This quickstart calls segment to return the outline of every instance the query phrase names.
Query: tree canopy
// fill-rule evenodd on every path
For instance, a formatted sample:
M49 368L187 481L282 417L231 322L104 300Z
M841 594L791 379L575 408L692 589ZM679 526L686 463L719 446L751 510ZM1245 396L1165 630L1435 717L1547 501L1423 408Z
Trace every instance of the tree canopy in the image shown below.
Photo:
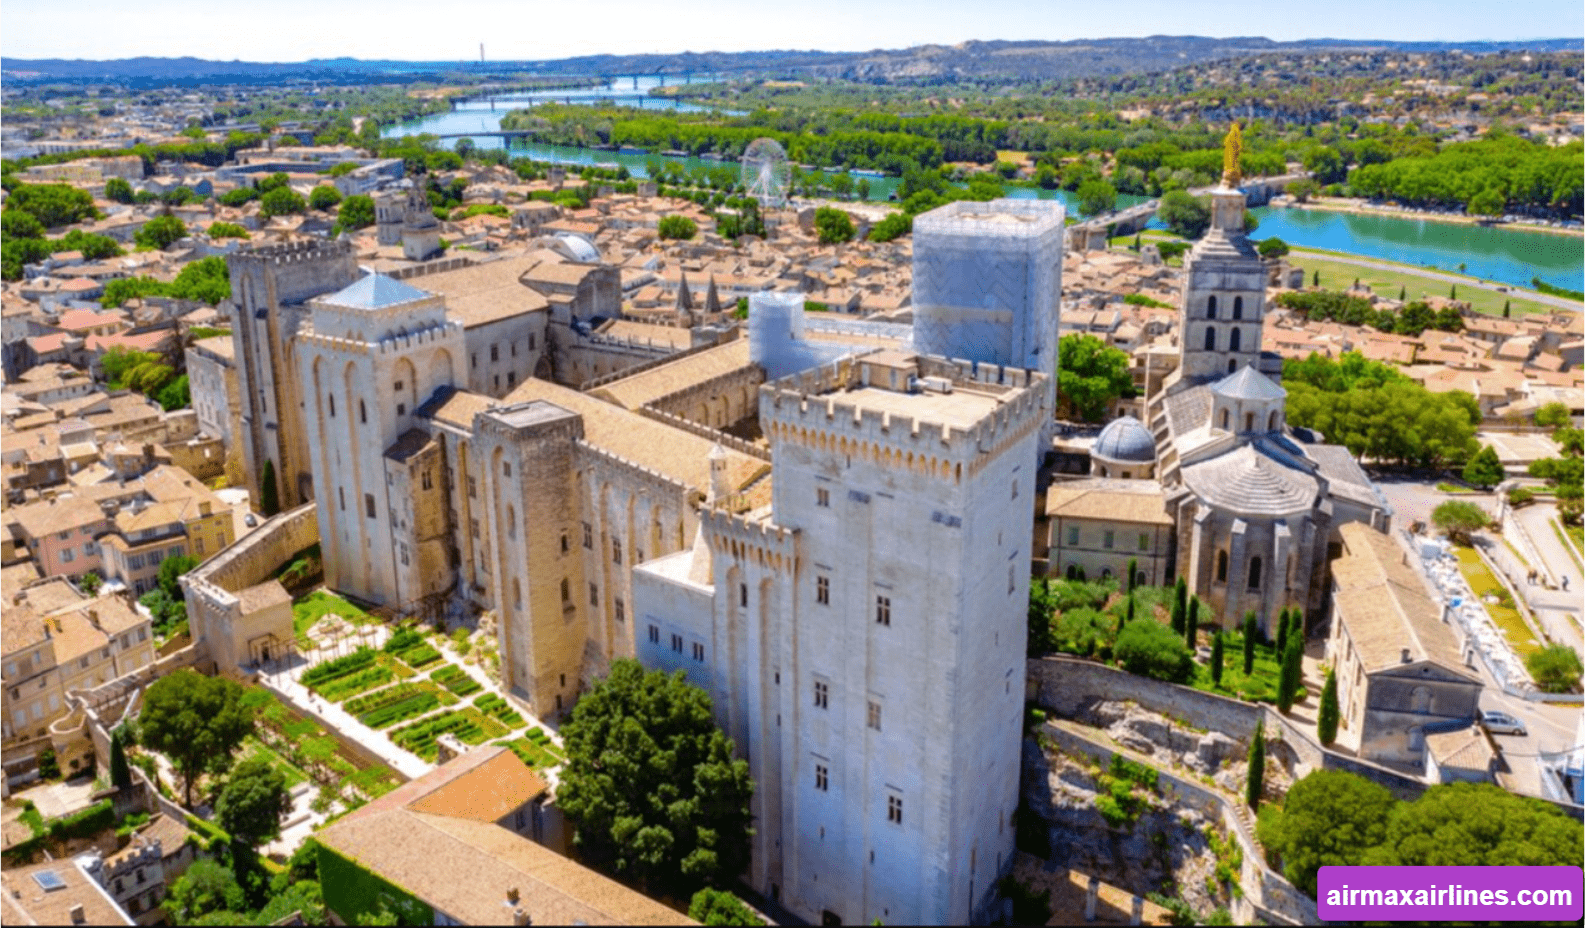
M147 221L135 234L134 239L138 245L159 250L163 250L187 235L186 225L174 215L161 215Z
M199 775L206 771L222 771L228 766L233 752L254 728L252 712L240 703L241 687L229 679L203 675L188 669L180 669L152 683L145 693L139 720L140 743L166 755L183 778L186 805L192 805L192 788Z
M1387 836L1388 818L1398 801L1383 787L1352 773L1336 770L1317 770L1291 786L1281 806L1267 805L1259 817L1258 835L1264 846L1281 857L1283 874L1297 887L1314 898L1318 871L1321 866L1358 864L1364 853L1382 843Z
M1505 476L1503 466L1494 448L1490 445L1484 445L1467 463L1462 473L1463 479L1470 484L1483 488L1490 488L1503 480Z
M748 856L751 831L749 805L754 786L746 762L732 758L732 742L715 726L708 694L686 682L682 673L646 672L635 659L618 659L608 675L579 700L562 732L568 755L558 799L565 813L577 826L576 843L596 863L670 892L716 883L736 873Z
M1388 817L1385 840L1362 859L1361 864L1389 866L1493 866L1577 864L1585 855L1585 835L1578 822L1540 800L1515 795L1493 784L1461 782L1430 787L1416 802L1399 804Z
M1194 667L1192 656L1181 635L1156 620L1141 620L1126 624L1115 640L1114 653L1128 672L1176 683L1185 683L1192 677Z
M814 221L819 240L823 244L831 244L849 241L854 237L856 231L853 222L845 211L831 207L821 207L815 212Z
M309 196L309 206L316 210L328 210L342 202L342 195L335 187L325 184L320 184L311 189Z
M670 239L692 239L698 230L697 223L689 217L680 215L668 215L661 218L658 223L657 232L661 238Z
M364 194L355 194L341 201L338 216L338 223L345 229L359 229L374 224L376 220L376 211L372 197Z
M1556 643L1532 652L1526 658L1526 667L1537 686L1545 692L1554 693L1565 693L1577 690L1580 684L1582 671L1581 657L1573 647L1562 643Z
M12 189L5 203L6 211L16 210L30 214L45 228L53 228L74 224L98 215L91 195L86 191L64 184L21 184Z
M1194 196L1183 190L1172 190L1162 195L1156 215L1172 233L1187 238L1198 238L1209 228L1211 217L1209 202L1206 198Z
M219 914L229 917L218 924L243 924L247 919L238 916L246 907L244 892L232 869L210 858L201 857L170 885L169 893L163 902L164 909L177 925L195 924L202 918Z
M281 825L291 809L291 801L283 774L263 758L248 758L238 763L231 771L215 805L216 822L236 840L254 848L279 836Z
M688 917L706 926L759 926L766 923L729 891L704 888L695 893L690 902Z
M303 198L288 186L278 186L265 191L260 197L260 218L266 219L278 216L300 213L304 210L306 204Z
M1112 399L1133 395L1133 384L1128 355L1120 349L1114 348L1098 337L1081 333L1063 335L1059 341L1057 367L1059 404L1071 409L1087 422L1100 421Z
M1490 522L1490 518L1483 508L1472 502L1461 500L1448 500L1439 504L1431 514L1431 522L1456 542L1468 544L1473 533L1487 526Z

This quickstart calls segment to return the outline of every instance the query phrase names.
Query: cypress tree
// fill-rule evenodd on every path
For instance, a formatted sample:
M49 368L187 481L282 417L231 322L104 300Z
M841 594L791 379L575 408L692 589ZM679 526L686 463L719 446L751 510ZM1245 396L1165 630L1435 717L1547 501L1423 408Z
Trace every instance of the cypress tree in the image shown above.
M1279 614L1277 622L1277 636L1275 644L1277 656L1280 662L1286 650L1289 626L1289 613L1287 609L1283 609Z
M1400 289L1400 293L1398 299L1400 303L1406 301L1406 287L1401 285Z
M1329 669L1324 685L1317 720L1317 734L1323 745L1331 745L1336 737L1340 715L1339 711L1335 671Z
M1219 629L1213 633L1211 660L1211 674L1213 685L1219 687L1221 683L1224 659L1224 643L1222 631Z
M1189 601L1186 618L1184 634L1186 644L1192 652L1196 648L1199 607L1200 602L1197 597Z
M118 726L112 733L110 751L109 772L112 785L121 790L130 788L132 784L132 779L128 762L126 757L124 743L124 729Z
M1186 625L1186 611L1183 602L1175 600L1172 608L1171 617L1171 627L1174 632L1180 635L1183 635Z
M1319 272L1318 270L1314 270L1312 277L1312 287L1320 287Z
M1126 615L1124 621L1125 625L1133 622L1136 614L1136 605L1134 596L1130 595L1127 601Z
M1129 594L1133 593L1137 586L1138 564L1137 558L1130 558L1128 565L1128 575L1126 588Z
M1457 294L1456 283L1450 287L1450 299L1457 300Z
M1246 788L1246 801L1252 810L1258 810L1263 792L1263 784L1265 749L1263 720L1258 724L1249 749Z
M1186 584L1182 577L1179 577L1175 585L1174 596L1174 602L1171 615L1171 627L1177 634L1182 634L1185 626L1187 603L1187 593Z
M1302 681L1302 643L1295 639L1290 638L1286 650L1282 652L1282 659L1279 676L1278 708L1285 714L1291 709L1296 693Z
M1252 673L1255 652L1255 646L1257 631L1257 622L1255 614L1252 610L1247 612L1243 625L1242 669L1245 676L1249 677Z
M261 512L267 517L277 514L280 510L279 498L274 466L272 460L266 459L261 470L260 479L260 492L259 507Z
M1507 319L1511 317L1511 301L1506 301L1503 310L1503 318Z

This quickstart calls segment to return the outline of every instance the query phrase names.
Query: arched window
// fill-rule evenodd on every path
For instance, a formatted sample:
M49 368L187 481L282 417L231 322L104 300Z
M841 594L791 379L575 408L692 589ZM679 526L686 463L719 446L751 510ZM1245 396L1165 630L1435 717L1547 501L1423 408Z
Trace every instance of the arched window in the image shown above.
M1252 557L1249 562L1248 579L1247 585L1249 589L1254 590L1259 588L1261 580L1262 570L1262 562L1260 557Z
M1207 301L1206 319L1215 319L1217 316L1217 296L1211 295Z
M1269 414L1268 423L1268 431L1276 431L1278 427L1278 413L1274 410Z
M1235 320L1241 320L1243 307L1241 296L1235 296L1232 311L1232 318Z
M1204 349L1208 351L1212 351L1216 350L1216 332L1214 327L1208 327L1205 331Z
M1220 424L1220 428L1224 430L1228 429L1230 417L1230 412L1225 409L1221 411Z
M1228 350L1236 352L1241 350L1241 329L1234 327L1230 334Z
M1112 571L1108 568L1103 568L1101 575L1102 580L1110 579L1112 576Z
M330 417L336 417L334 394L327 394L329 414Z
M1148 581L1148 577L1145 571L1141 570L1136 572L1135 579L1135 586L1144 586L1149 585Z
M1074 580L1077 576L1077 566L1071 563L1067 566L1065 575L1068 580Z
M1226 550L1220 550L1217 555L1216 580L1220 583L1225 583L1227 578L1228 566L1228 554Z
M360 423L367 423L366 406L364 400L360 399L359 404Z
M1254 431L1254 413L1246 413L1245 416L1244 431Z

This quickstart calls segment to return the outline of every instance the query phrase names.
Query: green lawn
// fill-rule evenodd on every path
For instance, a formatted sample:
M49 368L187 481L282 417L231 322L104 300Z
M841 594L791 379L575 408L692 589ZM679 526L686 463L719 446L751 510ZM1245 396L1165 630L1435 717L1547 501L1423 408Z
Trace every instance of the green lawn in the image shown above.
M373 616L344 599L326 590L317 590L295 601L293 605L294 629L300 648L313 647L307 636L308 630L326 615L338 615L356 624L376 621Z
M263 759L284 776L287 788L290 789L310 779L306 774L254 736L248 736L243 742L238 759L251 758Z
M1275 647L1256 643L1252 673L1246 677L1242 672L1243 637L1242 633L1225 633L1224 638L1224 660L1221 686L1212 686L1210 665L1196 663L1194 679L1190 682L1193 688L1254 702L1276 703L1280 666Z
M1288 256L1289 264L1305 269L1305 286L1314 286L1315 273L1319 271L1321 288L1332 290L1348 290L1356 279L1383 298L1396 299L1402 290L1410 302L1430 296L1449 297L1453 284L1421 276L1411 265L1397 265L1403 270L1389 270L1358 266L1334 260L1323 252L1295 249ZM1474 286L1458 287L1457 298L1470 303L1476 311L1500 316L1505 303L1511 302L1511 311L1514 316L1532 313L1551 313L1554 307L1524 298L1525 291L1513 288L1511 293L1499 293Z
M1511 604L1511 597L1487 567L1477 551L1472 547L1454 546L1463 575L1476 596L1481 599L1491 617L1518 655L1523 659L1541 647L1516 607ZM1501 600L1497 603L1485 602L1486 595L1495 595Z
M566 762L566 757L544 734L542 729L536 727L530 730L526 736L507 740L496 741L495 744L509 747L526 764L535 770L558 766Z

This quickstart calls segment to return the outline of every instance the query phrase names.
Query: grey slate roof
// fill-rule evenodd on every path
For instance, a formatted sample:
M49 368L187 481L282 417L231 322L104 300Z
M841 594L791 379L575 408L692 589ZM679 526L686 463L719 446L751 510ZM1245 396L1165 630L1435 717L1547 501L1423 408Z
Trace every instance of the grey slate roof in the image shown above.
M340 291L322 298L326 304L355 309L379 309L430 298L431 294L379 273L371 273Z
M1153 436L1140 421L1132 416L1124 416L1108 424L1101 432L1092 449L1092 453L1111 460L1135 462L1151 462L1155 460L1155 445Z
M1319 493L1319 483L1309 474L1288 467L1261 453L1253 445L1244 445L1233 451L1183 468L1182 477L1185 483L1202 501L1235 514L1255 516L1278 516L1292 514L1312 508Z
M1287 396L1285 389L1251 366L1245 366L1212 385L1211 390L1218 395L1234 399L1258 400L1263 401L1283 399Z

